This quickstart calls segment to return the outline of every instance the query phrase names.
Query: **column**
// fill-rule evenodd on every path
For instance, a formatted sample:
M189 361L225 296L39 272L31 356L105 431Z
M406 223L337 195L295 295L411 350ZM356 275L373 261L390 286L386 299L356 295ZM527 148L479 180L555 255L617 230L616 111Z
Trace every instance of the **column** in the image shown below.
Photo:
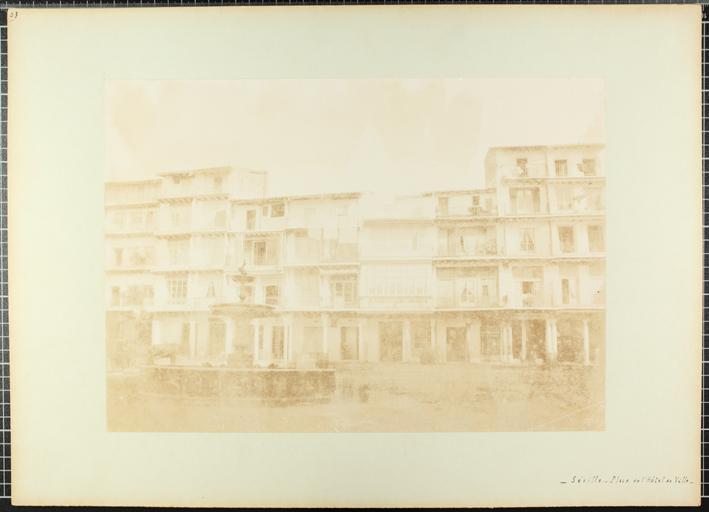
M435 318L430 321L430 330L431 328L430 339L431 348L435 353L436 341L436 322Z
M365 342L366 330L366 320L361 318L358 321L358 357L359 361L367 361L368 359L366 350L367 346Z
M284 345L285 343L284 351L285 357L287 361L291 361L294 359L293 346L293 314L289 314L284 316Z
M526 361L527 357L527 331L526 324L527 324L526 320L521 320L521 349L520 358L522 362Z
M261 325L259 320L252 320L253 330L253 362L255 366L260 358L259 343L259 339L260 335Z
M151 345L158 345L162 343L161 334L161 327L159 318L153 318L151 328Z
M329 308L334 307L331 300L330 285L330 279L328 275L320 275L320 306L322 307Z
M506 362L513 362L513 336L512 325L508 323L507 327L507 331Z
M440 358L441 362L447 362L447 322L444 322L444 325L438 325L439 329L437 339L439 346Z
M469 361L472 362L479 362L481 354L480 320L474 320L467 325L466 332L466 340L468 345Z
M273 320L262 322L262 331L263 347L262 360L265 360L269 364L273 362Z
M557 352L557 343L556 320L552 319L547 319L546 322L545 336L546 340L546 351L547 361L551 362L556 360Z
M402 327L402 362L410 362L412 359L411 334L410 323L410 319L404 319Z
M500 330L500 352L499 354L501 363L506 361L507 341L507 325L502 323Z
M189 319L189 339L190 357L195 358L197 354L197 327L195 319Z
M590 345L589 322L585 317L582 321L583 323L583 365L590 365Z
M329 351L329 342L330 320L330 315L325 313L321 314L322 337L322 341L323 345L322 348L322 352L328 355Z
M233 351L234 326L234 318L224 318L225 326L225 353L228 357Z

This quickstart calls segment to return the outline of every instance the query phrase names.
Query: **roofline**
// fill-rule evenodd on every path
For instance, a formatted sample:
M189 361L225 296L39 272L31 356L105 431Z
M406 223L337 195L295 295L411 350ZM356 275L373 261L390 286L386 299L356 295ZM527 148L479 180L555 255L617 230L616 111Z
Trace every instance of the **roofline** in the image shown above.
M563 144L541 145L524 145L502 146L490 146L487 153L498 150L518 150L522 149L533 150L544 149L567 148L598 148L605 147L605 143L580 143L578 144Z
M390 224L394 223L409 224L434 224L434 217L377 217L365 218L361 219L363 224Z
M487 193L496 191L495 187L486 187L488 188L466 189L461 189L441 190L426 192L425 195L453 194L459 194L482 193Z
M332 193L312 194L302 195L280 196L276 196L248 199L232 199L231 203L242 204L268 203L277 202L287 202L301 200L326 199L334 198L335 199L357 199L363 194L359 192L344 192L342 193Z
M156 174L161 177L178 176L186 176L194 174L203 173L224 173L231 172L232 168L229 166L216 166L214 167L200 168L161 172Z
M158 183L161 181L160 178L146 178L144 179L122 180L106 180L104 183L105 186L117 186L130 185L143 184Z

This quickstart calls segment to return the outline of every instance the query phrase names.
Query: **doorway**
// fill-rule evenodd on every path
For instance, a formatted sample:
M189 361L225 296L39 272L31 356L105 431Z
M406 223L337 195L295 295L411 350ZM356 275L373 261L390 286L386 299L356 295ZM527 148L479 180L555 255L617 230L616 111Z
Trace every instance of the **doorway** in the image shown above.
M402 322L398 321L389 321L385 322L380 322L379 327L380 351L380 360L386 362L395 362L402 361L403 350L402 346L403 342L403 333Z
M448 327L446 333L446 360L449 362L463 362L467 360L466 327Z

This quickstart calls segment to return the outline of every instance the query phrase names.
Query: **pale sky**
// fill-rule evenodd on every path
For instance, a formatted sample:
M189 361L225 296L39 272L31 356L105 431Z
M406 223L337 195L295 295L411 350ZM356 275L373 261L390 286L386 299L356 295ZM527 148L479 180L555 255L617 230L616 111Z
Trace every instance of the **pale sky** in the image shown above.
M428 79L422 80L342 80L145 81L113 81L107 87L106 163L109 179L128 179L153 176L157 172L224 165L269 171L268 195L280 195L351 191L374 191L406 193L484 186L484 156L490 146L605 142L603 81L587 79L519 80Z

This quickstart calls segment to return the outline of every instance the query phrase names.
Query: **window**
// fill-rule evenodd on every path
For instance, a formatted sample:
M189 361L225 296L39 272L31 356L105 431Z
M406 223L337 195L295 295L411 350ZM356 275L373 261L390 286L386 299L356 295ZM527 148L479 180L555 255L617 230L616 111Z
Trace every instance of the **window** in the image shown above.
M111 305L114 306L119 306L120 304L121 294L120 287L113 286L111 290Z
M534 252L535 248L534 229L521 229L520 248L522 252Z
M174 205L170 205L170 214L171 222L173 227L187 227L187 224L189 224L191 207L190 205Z
M528 281L522 281L521 285L522 297L522 304L524 307L528 307L537 305L537 290L538 286L536 281L526 280Z
M438 200L437 208L439 216L440 215L448 215L449 201L448 197L439 197Z
M562 305L567 305L575 303L575 301L574 280L567 278L562 278L561 282L562 300Z
M116 227L121 228L124 226L125 218L125 216L123 212L116 212L113 217L113 221Z
M170 260L170 265L183 265L188 263L189 243L187 240L168 240L168 249Z
M154 223L154 212L150 211L146 213L146 226L148 227L152 227Z
M255 241L254 244L254 264L261 265L265 264L266 258L266 241Z
M582 163L579 166L579 171L585 176L596 176L596 161L593 159L583 159Z
M535 213L539 212L539 191L535 188L512 188L510 192L511 205L512 213Z
M180 304L185 302L187 295L187 282L186 278L174 278L168 280L168 288L170 303L173 304Z
M570 186L558 186L557 189L557 208L560 210L574 210L574 187Z
M472 198L472 205L473 207L477 207L480 206L480 196L478 195L473 195Z
M132 228L140 227L143 222L143 216L142 212L138 211L134 211L130 213L130 219L129 223Z
M268 216L269 211L269 207L267 205L263 205L265 206L262 206L262 214L264 217Z
M216 296L214 281L210 282L207 288L206 297L209 298L214 298Z
M601 226L588 226L589 251L594 252L600 252L604 251L604 242L603 231Z
M182 182L181 177L177 176L173 176L172 178L173 184L178 185Z
M516 161L517 171L520 177L521 176L527 176L528 174L527 164L528 162L527 158L518 158Z
M537 306L541 302L541 297L543 269L540 267L519 267L512 270L514 280L519 284L519 292L521 296L521 300L522 306L526 307Z
M146 248L134 248L128 251L128 258L130 266L141 266L147 264L146 253Z
M283 217L285 208L283 203L276 203L271 206L271 217Z
M223 177L219 176L213 178L213 181L214 189L219 192L222 188L223 182Z
M121 248L117 248L115 249L114 250L114 257L115 265L120 267L123 263L123 249Z
M460 297L460 302L463 304L474 304L476 299L475 295L476 287L476 283L474 279L463 279L462 282Z
M126 300L127 304L132 306L136 306L142 304L142 291L143 293L142 287L136 286L129 286L127 291Z
M219 238L213 238L204 240L205 247L208 259L208 264L212 265L221 266L225 264L225 251L224 242Z
M278 261L278 251L279 239L273 239L253 241L253 263L256 265L275 265Z
M555 160L555 168L556 176L559 177L564 177L568 175L568 164L567 160Z
M598 187L589 187L585 189L587 199L586 203L589 210L604 210L603 202L603 198L602 189Z
M496 300L496 280L493 278L484 278L480 280L480 297L478 303L482 306L489 306L494 304Z
M272 345L272 349L273 359L280 360L284 359L285 353L284 326L273 326L272 332L273 336Z
M567 253L574 252L574 237L573 228L569 226L565 226L563 227L559 227L558 229L560 248L562 252Z
M341 277L331 282L331 293L334 307L342 307L355 305L357 301L357 279L355 275L350 277Z
M241 285L239 291L239 297L242 302L249 303L253 302L253 287L246 285Z
M254 230L256 226L256 210L250 210L246 212L246 229L249 230Z
M270 285L265 287L265 300L266 304L271 305L277 305L279 302L279 287L274 285Z
M214 226L217 227L225 227L226 223L226 213L223 209L219 211L215 212L214 222Z

